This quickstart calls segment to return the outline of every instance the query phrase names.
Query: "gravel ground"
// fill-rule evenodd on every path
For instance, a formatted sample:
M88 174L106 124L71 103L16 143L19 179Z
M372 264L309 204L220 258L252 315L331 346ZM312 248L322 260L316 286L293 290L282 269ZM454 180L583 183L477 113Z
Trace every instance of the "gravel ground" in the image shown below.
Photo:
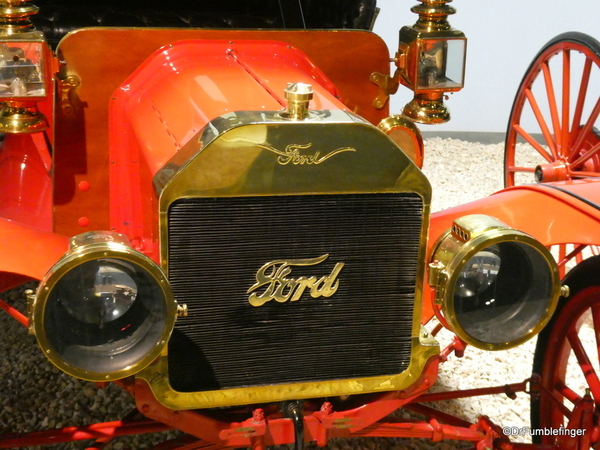
M0 432L21 432L119 419L135 407L132 400L114 384L100 390L93 384L71 378L49 364L36 345L34 337L29 335L23 327L2 313L0 317L0 381ZM485 145L436 138L426 141L426 164L424 170L434 185L433 207L436 211L488 195L502 187L502 166L503 144ZM533 347L531 342L517 349L501 352L482 352L469 348L464 358L453 358L443 365L435 390L462 389L524 381L530 375ZM529 424L529 398L521 393L515 402L502 395L495 398L474 398L462 401L446 402L439 406L448 411L470 420L484 413L502 425L525 426ZM435 448L443 450L451 450L455 446L448 442L434 444L423 440L391 439L357 439L349 441L335 441L330 447L337 450L363 449L367 450L411 450ZM126 448L145 449L166 436L157 435L116 439L108 448L120 450ZM24 312L25 306L21 290L10 291L5 298ZM86 448L89 442L51 446L54 449ZM452 338L450 333L443 332L438 336L443 343Z

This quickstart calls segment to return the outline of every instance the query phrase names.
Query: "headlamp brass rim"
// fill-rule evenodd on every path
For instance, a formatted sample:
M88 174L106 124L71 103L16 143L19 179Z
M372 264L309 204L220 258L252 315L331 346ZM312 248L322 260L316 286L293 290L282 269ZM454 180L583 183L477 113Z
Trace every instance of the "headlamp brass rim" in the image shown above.
M520 345L539 333L549 321L557 305L560 294L560 279L557 266L553 257L546 247L534 238L527 234L515 229L492 226L481 231L474 231L474 236L467 242L460 241L457 237L452 236L451 228L440 237L434 246L431 261L438 261L444 265L444 272L447 277L444 284L443 295L441 299L441 310L445 319L454 333L468 344L480 349L496 351L509 349ZM490 343L479 340L470 335L461 325L457 318L454 298L455 288L463 267L471 258L484 249L496 244L512 242L528 245L542 254L551 274L552 282L552 297L546 309L544 318L521 337L504 343ZM439 252L445 239L452 239L461 245L460 250L454 254Z
M172 332L176 318L177 310L177 305L167 279L160 267L148 257L138 252L125 244L118 242L96 242L73 248L62 257L50 270L39 284L32 307L30 320L31 330L35 335L41 349L51 363L64 372L75 377L89 381L111 381L125 378L142 370L154 361L161 353L168 341ZM44 330L45 308L50 294L62 278L73 269L87 262L98 259L113 259L127 262L143 269L160 287L161 293L166 300L166 307L165 326L153 349L134 364L109 374L81 369L66 362L59 357L50 342Z

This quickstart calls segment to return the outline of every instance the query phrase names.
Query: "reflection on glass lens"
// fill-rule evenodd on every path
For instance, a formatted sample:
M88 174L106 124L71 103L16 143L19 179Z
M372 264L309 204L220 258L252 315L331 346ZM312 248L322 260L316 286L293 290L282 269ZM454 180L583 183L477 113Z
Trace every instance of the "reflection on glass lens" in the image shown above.
M120 258L101 258L87 261L72 268L59 279L48 297L44 317L44 330L51 347L60 360L79 370L109 374L132 367L154 352L165 328L167 314L167 304L160 283L141 265Z
M120 267L107 261L100 260L97 264L85 266L79 270L75 269L72 273L72 278L77 278L80 288L79 294L66 296L60 299L68 312L78 320L91 324L98 324L102 328L103 324L118 319L129 310L136 298L138 289L134 280Z
M500 269L501 260L499 254L499 250L497 245L492 245L485 250L479 252L466 263L463 270L460 273L456 288L456 295L463 297L472 297L482 292L490 286L496 278Z
M486 248L479 252L466 263L460 273L454 288L454 315L461 328L472 338L480 342L495 345L506 345L530 335L532 331L545 318L553 297L553 279L551 270L543 255L535 248L522 242L503 242Z

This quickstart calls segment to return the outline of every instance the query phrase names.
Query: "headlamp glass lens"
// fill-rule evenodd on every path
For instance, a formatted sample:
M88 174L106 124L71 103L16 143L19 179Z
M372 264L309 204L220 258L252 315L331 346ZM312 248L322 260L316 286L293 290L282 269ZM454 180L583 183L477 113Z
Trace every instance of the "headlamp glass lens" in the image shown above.
M166 325L167 306L164 294L159 283L142 266L116 258L106 258L88 261L74 267L58 280L48 297L44 317L44 331L51 347L63 361L79 370L110 374L133 366L152 352L160 340Z
M483 249L468 260L461 271L454 289L454 306L455 316L462 329L471 337L478 341L494 345L501 345L520 340L529 335L534 328L546 317L553 300L553 282L552 271L542 254L535 248L523 242L502 242Z
M493 245L479 252L466 263L463 269L460 273L456 289L456 295L466 298L475 296L480 294L488 288L495 280L500 269L501 260L499 254L499 250L497 245Z
M71 295L62 297L60 300L67 311L76 319L89 324L97 324L102 329L106 323L119 319L130 309L137 297L138 288L132 277L125 271L125 267L120 267L113 262L105 260L102 264L85 265L78 270L70 272L64 279L65 283L72 282L71 286L79 286L81 290L79 296ZM130 273L134 271L132 267L128 267Z

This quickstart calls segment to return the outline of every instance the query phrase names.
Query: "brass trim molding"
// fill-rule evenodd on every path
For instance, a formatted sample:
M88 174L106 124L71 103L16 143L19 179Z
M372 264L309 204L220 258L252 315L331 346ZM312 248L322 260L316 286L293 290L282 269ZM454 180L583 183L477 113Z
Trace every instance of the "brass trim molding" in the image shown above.
M168 366L166 354L157 362L139 373L135 376L146 381L158 401L165 406L174 410L184 410L214 407L221 407L281 401L292 399L304 399L391 391L405 389L414 384L421 374L428 361L439 354L439 345L435 339L423 336L413 338L411 360L408 368L400 374L390 376L386 376L317 382L273 385L187 393L175 391L170 384L168 376Z

